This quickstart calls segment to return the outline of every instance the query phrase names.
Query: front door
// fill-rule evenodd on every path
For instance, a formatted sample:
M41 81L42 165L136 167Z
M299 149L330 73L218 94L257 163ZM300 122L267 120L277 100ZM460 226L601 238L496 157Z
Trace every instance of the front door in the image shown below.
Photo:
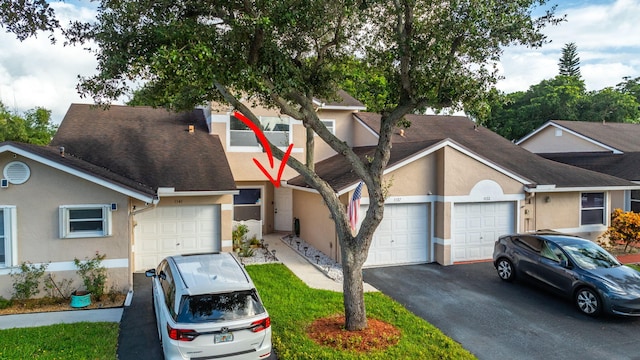
M288 188L279 187L274 189L274 227L276 231L281 231L292 232L292 189Z

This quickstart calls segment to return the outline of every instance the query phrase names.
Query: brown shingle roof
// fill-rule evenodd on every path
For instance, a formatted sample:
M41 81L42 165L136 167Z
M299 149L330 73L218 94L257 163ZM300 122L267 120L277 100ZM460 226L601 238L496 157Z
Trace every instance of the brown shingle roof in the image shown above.
M153 198L156 193L154 189L110 171L102 167L92 164L68 154L61 156L59 147L51 146L44 146L7 141L0 143L0 147L7 145L27 152L57 164L62 167L81 172L85 174L132 191L139 193L144 196Z
M580 134L586 137L619 150L625 152L640 152L640 124L624 123L609 123L595 122L573 121L553 120L551 122Z
M63 146L66 152L78 158L155 190L161 187L175 188L176 191L223 191L235 189L235 183L221 143L218 136L209 133L202 110L179 113L148 107L111 106L106 110L91 105L81 104L72 104L64 118L51 144L56 148ZM194 132L190 133L188 129L189 125L194 125Z
M393 144L389 166L398 162L391 160L409 157L408 152L416 153L445 140L449 140L485 160L530 182L528 185L555 185L559 187L629 186L633 184L623 179L551 161L530 152L483 127L476 127L474 122L465 117L455 116L420 115L406 115L407 120L411 121L411 125L401 137L398 130L393 136ZM321 177L330 181L334 189L338 191L354 182L340 179L342 175L350 180L354 175L349 173L350 167L339 161L342 156L339 155L316 164L316 170ZM353 115L377 133L380 127L381 114L361 112ZM301 182L300 178L294 178L289 182L295 185ZM364 150L356 149L357 153Z
M627 152L623 154L615 154L608 152L589 152L583 153L578 152L574 153L556 153L538 154L548 159L567 164L607 174L632 181L640 181L640 152Z

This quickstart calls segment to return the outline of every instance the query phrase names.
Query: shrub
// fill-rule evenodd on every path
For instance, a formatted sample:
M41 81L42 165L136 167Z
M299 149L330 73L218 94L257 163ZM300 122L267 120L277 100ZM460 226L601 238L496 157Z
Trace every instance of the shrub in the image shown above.
M608 239L610 245L613 246L617 244L625 244L624 251L627 252L629 247L634 245L640 241L640 213L630 212L625 212L620 209L616 209L612 212L611 219L611 226L598 238L601 240Z
M0 296L0 309L4 309L8 308L13 305L13 304L12 300L5 299L5 298Z
M12 271L11 276L13 280L13 298L20 300L23 300L31 298L40 293L40 280L49 264L41 264L37 266L29 262L24 262L20 264L20 272L14 273Z
M246 235L249 231L248 225L240 224L236 225L232 232L232 236L233 248L235 250L241 249L243 247L244 243L246 240Z
M67 298L72 291L73 279L66 279L56 280L50 272L44 281L44 287L47 292L48 296L52 298Z
M107 269L100 263L106 258L106 254L101 254L97 251L93 258L83 261L76 258L74 260L74 265L78 268L77 273L81 277L86 290L97 300L101 299L104 293L104 289L107 278Z

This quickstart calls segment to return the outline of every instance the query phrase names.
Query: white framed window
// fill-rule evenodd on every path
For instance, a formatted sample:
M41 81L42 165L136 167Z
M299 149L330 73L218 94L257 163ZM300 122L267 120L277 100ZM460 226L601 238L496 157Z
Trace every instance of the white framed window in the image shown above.
M14 266L17 260L17 257L15 251L18 248L16 243L17 239L16 212L16 208L13 206L4 206L0 205L0 268L6 268Z
M263 189L259 187L257 188L239 188L239 193L234 196L234 221L258 220L262 220L262 202Z
M640 213L640 190L631 190L630 195L630 210L637 213Z
M286 148L291 142L290 118L273 116L274 117L261 116L260 121L263 128L263 133L270 142L277 146ZM253 149L257 152L262 145L257 138L255 133L245 124L231 114L229 129L229 147Z
M327 129L331 134L335 135L335 120L329 119L320 119L320 121L324 124ZM317 136L317 133L313 135Z
M111 212L111 205L105 204L97 205L74 205L60 206L59 210L60 224L60 238L104 237L112 235Z
M581 225L600 225L605 224L605 216L606 212L605 199L605 194L602 192L594 192L590 193L581 193Z

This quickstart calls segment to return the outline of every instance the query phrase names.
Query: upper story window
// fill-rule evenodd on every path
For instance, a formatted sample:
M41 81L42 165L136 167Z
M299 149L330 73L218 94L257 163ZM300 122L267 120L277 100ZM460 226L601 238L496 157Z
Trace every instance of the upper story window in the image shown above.
M605 194L602 192L592 193L581 193L581 225L594 225L605 224Z
M335 120L331 120L325 119L326 120L320 119L320 121L324 124L327 129L331 134L335 135ZM316 136L318 135L316 134L315 134Z
M287 117L273 117L261 116L260 120L265 137L273 144L280 147L287 147L291 142L290 119ZM259 142L254 132L246 125L235 117L230 115L230 147L253 147L262 146Z
M640 190L633 190L631 191L630 202L630 210L637 213L640 213Z
M111 226L111 205L73 205L71 206L62 206L59 208L60 216L60 238L66 238L97 237L104 237L112 235Z

